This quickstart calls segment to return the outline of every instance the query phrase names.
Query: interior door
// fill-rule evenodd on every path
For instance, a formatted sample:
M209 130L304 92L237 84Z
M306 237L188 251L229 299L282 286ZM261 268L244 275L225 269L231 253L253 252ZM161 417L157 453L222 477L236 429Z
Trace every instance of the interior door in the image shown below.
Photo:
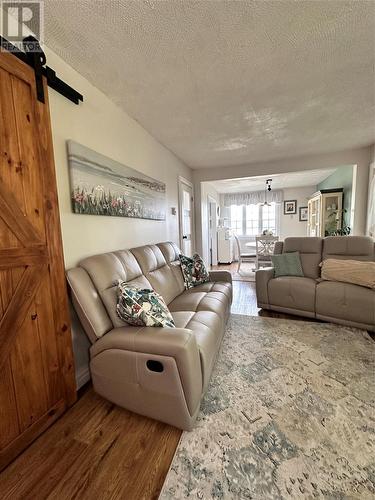
M34 71L11 54L0 52L0 58L0 413L0 469L5 466L61 414L76 398L70 328L63 260L49 113L47 87L44 81L45 105L36 100Z
M191 256L193 251L193 235L194 231L193 208L193 188L191 184L184 180L180 179L179 189L180 219L180 242L181 250L184 255Z

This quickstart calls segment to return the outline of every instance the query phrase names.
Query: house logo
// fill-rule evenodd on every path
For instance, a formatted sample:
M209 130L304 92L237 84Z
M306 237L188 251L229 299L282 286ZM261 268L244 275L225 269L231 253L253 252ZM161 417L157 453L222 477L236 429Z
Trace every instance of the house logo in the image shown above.
M33 35L39 42L42 46L44 34L44 2L36 0L24 1L12 1L0 0L1 29L1 34L9 43L3 43L2 48L8 50L12 50L12 45L23 51L23 38ZM28 42L27 52L36 52L40 50L38 44L34 42Z

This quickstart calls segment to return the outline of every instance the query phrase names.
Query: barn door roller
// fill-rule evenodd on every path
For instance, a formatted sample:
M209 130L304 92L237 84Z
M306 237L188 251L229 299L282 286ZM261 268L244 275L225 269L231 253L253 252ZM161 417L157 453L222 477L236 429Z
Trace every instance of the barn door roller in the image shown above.
M56 75L55 71L46 65L46 57L37 39L31 36L29 36L23 39L23 47L24 51L20 50L0 35L1 48L10 52L19 59L33 68L35 75L37 97L40 102L45 102L43 84L43 76L46 77L48 86L52 88L69 100L78 105L80 101L83 102L83 96L59 78Z

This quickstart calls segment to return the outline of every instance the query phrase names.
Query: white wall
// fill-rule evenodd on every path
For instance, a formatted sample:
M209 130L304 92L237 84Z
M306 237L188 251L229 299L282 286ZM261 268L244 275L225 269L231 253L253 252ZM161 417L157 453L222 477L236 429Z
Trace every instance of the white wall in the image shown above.
M177 179L180 174L191 181L192 171L157 141L135 121L114 104L103 94L47 48L47 63L56 71L58 76L84 95L84 103L76 106L54 91L49 91L52 130L54 147L65 262L67 268L74 266L84 257L98 253L167 240L179 242L178 225L178 215L171 215L171 207L178 209L178 188ZM71 139L113 159L166 183L167 195L167 218L166 222L114 217L72 214L66 144L66 139ZM88 343L74 312L72 318L73 339L76 365L76 374L79 386L88 379Z
M116 249L133 247L147 243L168 240L178 241L178 215L171 215L171 206L178 208L178 197L177 178L180 174L191 181L191 171L168 150L158 142L136 122L111 102L108 98L54 54L47 50L47 63L54 68L59 76L84 95L84 103L77 106L50 89L50 106L61 219L64 247L65 262L67 267L76 265L79 260L86 256ZM71 209L69 177L66 147L66 139L71 139L113 159L166 183L167 187L167 221L163 222L124 218L73 214Z
M209 196L216 201L217 205L220 206L220 195L211 185L207 183L203 183L200 191L201 207L201 224L200 224L202 233L201 236L202 245L201 254L205 262L208 263L209 261L209 253L208 230L209 227L208 222L208 198ZM198 219L199 215L197 214L196 220L198 224ZM214 247L212 251L215 251ZM197 194L194 195L197 196Z
M280 232L280 239L283 240L287 237L292 236L307 236L307 221L299 222L299 207L306 206L309 198L316 190L316 186L308 186L310 187L288 188L283 189L284 196L284 200L297 200L297 213L293 215L284 215L284 208L282 203L281 205Z

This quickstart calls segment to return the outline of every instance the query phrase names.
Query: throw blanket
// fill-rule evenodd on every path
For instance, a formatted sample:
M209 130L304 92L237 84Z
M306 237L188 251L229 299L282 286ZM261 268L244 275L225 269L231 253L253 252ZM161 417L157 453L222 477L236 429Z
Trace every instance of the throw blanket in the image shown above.
M375 262L351 260L327 259L322 262L321 267L322 265L321 275L322 279L326 280L337 281L355 284L373 289L375 289Z

